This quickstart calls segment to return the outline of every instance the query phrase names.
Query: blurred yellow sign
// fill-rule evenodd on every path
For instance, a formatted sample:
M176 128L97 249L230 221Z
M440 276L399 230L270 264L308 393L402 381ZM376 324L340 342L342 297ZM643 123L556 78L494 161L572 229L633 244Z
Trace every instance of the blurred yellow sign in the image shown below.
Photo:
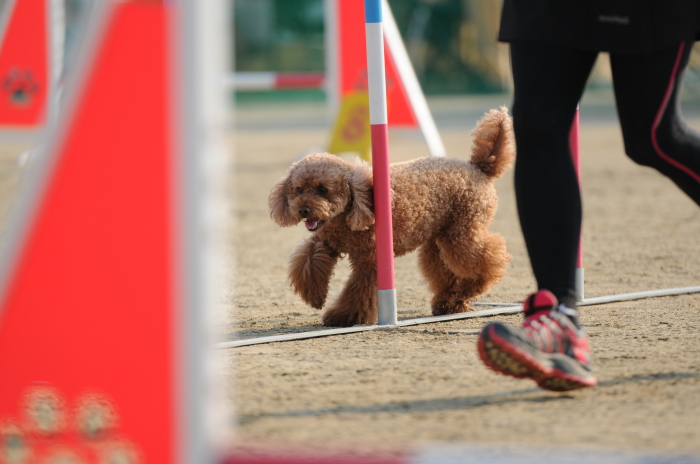
M371 139L369 115L369 97L367 91L358 91L349 94L343 98L336 122L334 126L330 143L328 149L330 153L338 154L348 152L359 153L363 159L370 161Z

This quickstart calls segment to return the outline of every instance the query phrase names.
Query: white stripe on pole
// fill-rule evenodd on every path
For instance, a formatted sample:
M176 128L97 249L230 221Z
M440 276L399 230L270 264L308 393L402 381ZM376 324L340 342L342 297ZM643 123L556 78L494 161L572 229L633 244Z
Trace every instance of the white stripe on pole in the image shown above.
M224 76L224 87L231 88L238 90L266 90L275 88L276 77L276 73L272 72L248 72L244 73L229 73Z
M340 57L339 59L340 46L338 16L338 0L324 0L324 7L325 33L324 37L325 55L325 82L324 86L325 90L327 106L327 115L328 121L335 121L340 104L339 98L340 94Z
M222 83L225 88L240 91L274 90L285 89L316 89L321 90L325 88L326 79L323 73L306 73L302 72L296 73L258 72L238 72L236 73L229 73L223 76Z
M370 124L388 124L386 101L386 82L384 64L383 29L381 21L376 23L366 23L367 54L369 91L370 111Z

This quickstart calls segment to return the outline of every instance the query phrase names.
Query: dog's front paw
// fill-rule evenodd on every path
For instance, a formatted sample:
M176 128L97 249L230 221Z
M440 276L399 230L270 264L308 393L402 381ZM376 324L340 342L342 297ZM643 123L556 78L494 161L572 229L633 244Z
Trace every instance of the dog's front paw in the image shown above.
M337 252L317 237L313 237L300 244L290 258L289 277L295 292L308 304L317 309L321 309L325 303L333 270L339 256Z

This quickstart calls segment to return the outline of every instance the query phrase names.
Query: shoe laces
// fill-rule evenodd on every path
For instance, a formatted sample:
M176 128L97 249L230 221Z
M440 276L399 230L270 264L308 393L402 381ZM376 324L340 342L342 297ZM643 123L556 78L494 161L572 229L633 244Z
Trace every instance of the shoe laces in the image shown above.
M567 331L557 319L552 318L552 314L553 310L541 310L528 315L521 327L527 338L531 340L540 351L551 353L565 353L570 344L570 340Z
M568 355L585 365L589 364L590 352L587 338L581 329L576 328L573 323L569 321L567 316L557 311L558 303L556 297L547 290L542 290L528 297L524 303L525 319L521 327L523 333L540 351L548 353L560 353Z

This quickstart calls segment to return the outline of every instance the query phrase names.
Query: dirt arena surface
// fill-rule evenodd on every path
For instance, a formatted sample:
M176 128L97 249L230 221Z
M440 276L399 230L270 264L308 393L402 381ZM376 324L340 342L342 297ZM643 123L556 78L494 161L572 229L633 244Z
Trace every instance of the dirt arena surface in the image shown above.
M510 379L487 370L478 359L475 342L481 326L496 318L518 326L521 315L471 319L401 328L385 328L356 334L218 350L224 370L220 372L237 415L229 421L238 449L256 454L277 452L279 445L305 451L317 449L381 456L425 446L461 446L491 449L569 450L653 456L700 463L700 294L638 300L582 308L582 321L590 337L597 388L559 394L539 390L532 381ZM700 285L700 209L667 180L650 169L636 166L624 156L619 128L609 104L587 110L584 99L582 121L582 185L584 197L584 256L586 297ZM236 255L229 272L236 283L225 282L225 297L218 308L216 330L223 341L320 330L320 312L304 304L287 283L287 259L297 243L310 234L303 226L280 228L270 220L266 203L271 187L300 154L327 141L322 104L242 105L237 112L238 129L232 144L236 159L230 176L234 192L230 244ZM516 215L512 169L497 184L500 206L491 230L505 236L512 258L506 278L480 300L518 304L534 285ZM449 156L468 157L471 130L480 114L510 100L505 97L456 101L450 98L431 102ZM400 320L430 315L429 296L413 254L396 260L397 295ZM428 154L419 134L391 131L391 160L399 162ZM0 207L6 212L19 176L15 160L21 146L6 147L0 169L4 193ZM329 300L339 291L348 273L348 260L342 260L333 278ZM700 129L700 112L693 112L692 126Z
M582 321L590 337L594 368L599 387L561 394L539 390L533 382L497 375L481 365L476 350L477 334L483 325L494 318L518 325L521 315L479 318L401 328L388 328L348 335L220 350L230 380L229 395L238 413L236 432L240 447L261 449L279 442L296 446L336 446L354 451L403 449L439 444L504 447L521 446L614 451L700 459L700 294L637 300L582 308ZM585 285L586 297L700 285L700 209L666 179L652 170L634 165L623 153L621 135L611 106L592 107L587 118L584 99L581 132ZM286 274L289 253L310 233L302 226L281 229L270 220L266 204L269 190L299 154L325 141L328 133L321 127L303 127L304 115L313 120L313 107L287 104L275 110L249 106L239 107L235 143L234 204L235 290L229 292L219 314L217 329L226 341L321 329L320 312L305 305L290 289ZM506 278L480 301L518 303L535 287L517 220L511 169L497 184L500 208L490 230L505 236L512 259ZM446 117L441 133L449 156L467 157L471 131L478 116L496 104L509 104L506 98L469 100L470 113L459 113L460 104L449 100L433 103L439 127L442 113ZM429 297L413 254L395 260L399 320L429 315ZM403 161L428 154L418 134L391 132L391 160ZM330 300L348 275L347 260L340 262L331 285ZM700 121L693 112L692 126L700 128ZM286 116L293 128L283 128Z

